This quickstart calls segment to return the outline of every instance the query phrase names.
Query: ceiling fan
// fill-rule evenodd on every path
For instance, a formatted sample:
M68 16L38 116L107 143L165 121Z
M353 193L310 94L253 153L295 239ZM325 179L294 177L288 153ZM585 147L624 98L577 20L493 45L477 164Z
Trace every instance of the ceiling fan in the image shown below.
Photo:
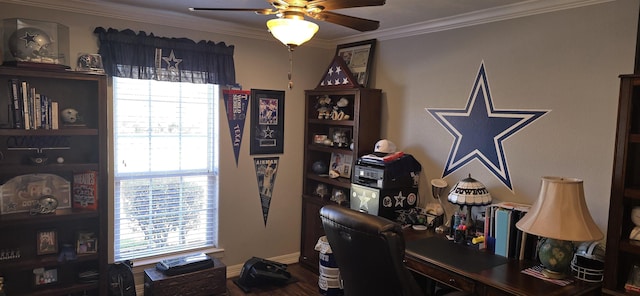
M375 6L380 6L385 4L386 0L267 0L267 2L274 7L269 9L259 8L198 8L194 7L188 9L191 11L252 11L258 14L265 15L278 15L277 19L268 20L267 25L270 31L276 38L289 47L290 50L311 39L318 29L316 24L304 20L305 16L314 19L328 22L347 27L362 32L376 30L379 26L379 21L355 17L333 12L331 10L360 7Z

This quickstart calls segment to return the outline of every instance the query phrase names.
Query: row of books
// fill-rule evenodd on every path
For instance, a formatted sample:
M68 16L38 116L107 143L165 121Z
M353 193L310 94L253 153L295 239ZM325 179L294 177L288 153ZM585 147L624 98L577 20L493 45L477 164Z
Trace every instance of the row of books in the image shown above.
M58 103L47 96L48 95L38 93L34 87L31 87L28 81L21 81L15 78L9 80L9 96L11 103L11 112L13 128L30 130L31 129L58 129Z
M494 254L510 258L522 260L527 259L531 260L536 259L537 253L536 251L538 242L538 237L534 235L525 233L517 228L515 224L529 211L531 205L509 202L503 202L490 205L485 208L484 234L486 242L493 241Z

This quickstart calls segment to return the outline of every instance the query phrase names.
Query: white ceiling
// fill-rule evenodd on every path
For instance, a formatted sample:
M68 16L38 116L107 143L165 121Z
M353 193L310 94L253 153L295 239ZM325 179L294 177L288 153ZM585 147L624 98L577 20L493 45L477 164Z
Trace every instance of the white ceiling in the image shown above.
M362 33L352 29L320 21L311 20L319 24L320 28L314 39L316 45L332 47L337 43L375 38L383 40L501 20L607 2L612 0L387 0L385 5L334 10L333 12L380 21L380 28L375 31ZM260 0L0 0L0 2L19 4L146 22L254 38L272 38L266 28L266 21L277 16L258 15L252 12L234 12L226 11L204 12L190 12L188 7L243 8L271 8L268 1Z

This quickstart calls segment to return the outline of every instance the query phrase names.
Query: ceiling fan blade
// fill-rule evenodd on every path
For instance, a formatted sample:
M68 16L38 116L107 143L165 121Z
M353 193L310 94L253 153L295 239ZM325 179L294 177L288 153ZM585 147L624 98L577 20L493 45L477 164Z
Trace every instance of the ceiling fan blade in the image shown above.
M310 0L307 5L308 7L313 6L320 6L324 8L324 11L346 8L362 7L373 6L380 6L385 4L386 0Z
M379 21L372 20L355 17L326 11L323 11L311 17L324 21L340 25L354 29L362 32L375 30L379 28Z
M192 11L252 11L257 13L258 14L263 14L265 15L274 14L278 12L271 9L257 8L210 8L194 7L190 7L189 10Z

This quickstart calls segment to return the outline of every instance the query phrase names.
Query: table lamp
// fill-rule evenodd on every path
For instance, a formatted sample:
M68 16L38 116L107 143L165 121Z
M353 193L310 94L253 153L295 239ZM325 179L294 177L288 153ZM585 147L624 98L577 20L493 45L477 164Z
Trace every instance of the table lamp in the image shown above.
M466 206L467 209L466 220L467 229L472 232L474 231L474 223L472 217L472 206L481 206L490 204L492 201L492 197L484 185L469 175L468 177L458 182L451 190L448 196L448 201L452 203L460 206L461 210Z
M574 252L573 242L595 241L603 238L603 234L591 217L585 201L583 183L582 179L557 177L542 177L542 183L538 199L533 205L528 213L516 223L516 227L524 232L543 237L539 246L538 257L544 268L542 273L549 278L563 278L567 275Z
M444 206L442 203L442 198L441 198L449 184L443 179L432 179L431 182L432 194L435 199L437 199L443 212L443 216L444 220L443 224L436 227L436 233L444 233L450 226L450 221L448 217Z

